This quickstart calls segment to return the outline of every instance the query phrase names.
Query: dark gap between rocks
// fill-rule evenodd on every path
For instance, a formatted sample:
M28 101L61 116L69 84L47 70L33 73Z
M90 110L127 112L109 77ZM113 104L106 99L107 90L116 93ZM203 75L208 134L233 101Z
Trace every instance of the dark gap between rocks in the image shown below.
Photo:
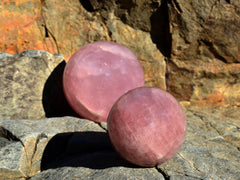
M43 26L45 30L45 38L49 38L50 37L49 34L48 30L46 25L43 25Z
M227 3L231 4L231 1L230 0L226 0Z
M171 3L176 9L178 12L178 13L182 13L182 10L178 2L176 1L178 0L172 0Z
M0 138L5 139L9 141L17 141L21 142L22 141L8 130L0 126Z
M228 63L226 59L221 55L220 54L216 49L217 48L215 48L213 43L207 40L201 40L202 43L206 45L206 47L208 47L209 52L210 52L218 59L225 63Z
M94 12L94 9L90 1L88 0L79 0L83 7L89 12Z
M168 8L168 4L167 0L164 0L159 8L154 12L150 18L151 24L151 30L150 32L152 40L157 46L157 47L165 57L170 57L171 55L172 41L172 37L171 37L169 21Z
M157 171L162 174L165 180L170 180L170 176L166 174L163 170L156 166Z
M59 117L68 116L79 117L79 115L71 108L66 99L64 94L62 81L63 79L63 74L66 63L65 61L62 61L53 71L50 75L45 83L42 96L42 102L46 117Z
M53 169L61 167L85 167L93 169L102 169L112 167L122 166L129 167L136 167L132 165L124 160L116 153L111 144L107 133L101 132L87 131L89 132L76 132L60 133L54 136L48 143L43 153L41 164L41 170L43 171L49 169Z

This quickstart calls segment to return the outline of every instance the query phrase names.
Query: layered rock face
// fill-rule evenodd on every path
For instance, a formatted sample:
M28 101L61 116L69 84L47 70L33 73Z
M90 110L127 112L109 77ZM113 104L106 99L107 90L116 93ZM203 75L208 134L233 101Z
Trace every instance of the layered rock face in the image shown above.
M240 37L240 13L239 11L240 5L238 1L217 0L203 1L171 0L158 0L144 1L146 0L128 1L122 0L118 1L112 0L108 1L90 0L57 1L49 0L41 1L27 0L9 1L5 0L0 2L1 9L0 22L0 29L2 37L0 41L0 51L11 53L21 52L28 49L34 49L45 50L52 53L59 53L63 54L66 60L78 49L88 43L100 40L108 40L117 42L126 46L135 53L140 60L144 68L146 81L146 85L155 86L166 89L181 101L189 101L192 105L199 106L209 106L213 107L221 105L228 104L239 106L240 96L240 84L239 80L240 62L240 51L239 47Z

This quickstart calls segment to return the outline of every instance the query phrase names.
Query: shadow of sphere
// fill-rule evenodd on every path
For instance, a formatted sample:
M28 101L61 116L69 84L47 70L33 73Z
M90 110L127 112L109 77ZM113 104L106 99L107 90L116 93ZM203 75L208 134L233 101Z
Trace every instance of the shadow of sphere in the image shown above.
M78 132L60 133L56 135L50 140L45 149L42 157L41 164L41 171L49 169L53 169L61 167L85 167L93 169L102 169L112 167L120 166L133 167L133 166L124 160L116 153L111 144L107 133L101 132L96 132L90 131L88 132Z
M53 71L50 75L45 83L42 96L42 102L46 117L57 117L70 116L79 117L79 115L71 108L66 99L64 94L62 81L63 79L63 74L66 63L65 61L62 61Z

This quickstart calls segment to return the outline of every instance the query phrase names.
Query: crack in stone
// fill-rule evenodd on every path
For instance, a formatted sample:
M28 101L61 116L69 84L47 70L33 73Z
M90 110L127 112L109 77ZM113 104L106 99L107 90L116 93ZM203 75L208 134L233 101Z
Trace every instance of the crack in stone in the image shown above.
M43 22L42 25L44 28L45 32L45 36L43 36L43 39L46 44L45 39L45 38L49 38L51 36L54 42L57 49L57 53L60 53L60 51L58 43L56 37L54 35L49 29L47 25L46 20L44 17L43 12L43 8L45 1L46 0L39 0L41 1L40 4L40 16L39 14L40 20L41 18ZM40 30L41 32L41 28L39 28ZM47 44L46 45L47 47Z
M178 0L171 0L171 3L176 11L177 11L178 14L181 14L182 12L182 10L178 2L176 1Z
M100 19L100 23L102 26L105 32L106 38L108 41L111 41L112 37L112 31L111 33L110 29L107 28L107 26L102 19Z
M22 173L23 174L24 174L27 179L29 176L29 174L31 170L31 166L32 162L31 163L32 159L29 159L28 156L28 152L23 142L21 140L21 143L23 147L25 156L27 161L28 171L25 175L25 173L21 171Z
M0 137L6 139L6 140L11 141L20 142L23 148L27 161L28 163L29 161L29 160L27 156L27 153L26 148L22 140L20 139L10 131L5 128L1 126L0 127ZM28 175L24 173L26 172L24 172L20 170L19 170L23 175L24 177L22 178L27 178L28 176ZM30 169L30 166L29 167Z
M25 146L24 142L11 132L3 127L1 125L0 128L0 138L7 139L5 140L11 141L20 142L23 148L24 154L25 158L26 156L27 164L29 172L24 172L20 170L19 170L24 176L20 178L24 178L28 179L30 177L32 165L33 161L33 156L34 158L36 151L37 153L37 146L40 140L48 137L46 134L42 133L36 138L36 140L32 155L31 157L28 157L29 151L28 151L26 146Z
M53 34L48 28L46 24L45 24L47 31L51 36L53 39L57 49L57 53L60 53L60 51L58 43L56 38Z
M34 148L33 153L32 155L30 164L32 165L30 165L32 168L33 160L33 159L37 151L37 147L41 139L45 138L49 138L48 137L45 133L42 133L37 136ZM31 168L30 172L32 170ZM31 172L30 173L31 175Z
M89 126L93 124L93 122L89 122L89 123L82 127L79 131L80 132L81 132Z
M215 127L213 126L211 122L208 122L204 120L206 118L204 117L205 116L195 113L192 114L198 117L199 117L200 120L203 121L204 124L208 125L216 131L218 135L224 138L223 134Z
M189 161L185 158L184 157L184 156L179 153L177 153L178 156L188 164L196 171L199 172L205 176L210 178L210 180L214 180L215 179L206 173L202 171L197 167L196 168L195 164Z
M8 140L9 141L18 141L22 143L20 144L23 144L21 140L16 136L8 130L1 126L0 127L0 137L1 137Z
M216 58L225 63L228 63L226 59L220 54L219 53L216 48L212 43L212 42L209 41L209 42L205 40L202 40L203 43L207 46L209 50ZM217 5L221 3L221 0L215 0L215 1L212 6L209 12L207 17L204 21L204 24L202 25L203 29L204 32L205 30L208 35L208 32L206 30L206 25L209 20L214 9ZM230 1L225 0L226 2L230 4Z
M212 6L206 19L205 22L206 23L209 19L211 15L214 8L217 4L218 2L219 4L220 0L215 0L215 1Z
M154 168L161 174L162 174L165 180L170 180L170 176L160 168L157 166Z
M48 65L48 63L44 60L46 59L42 58L40 59L43 60L44 64L45 64L49 71L50 72L52 72L53 68L52 70ZM48 48L44 37L42 36L43 40L45 43L47 48ZM40 27L38 27L40 32L42 33L40 34L43 35L43 33ZM40 25L43 26L45 29L45 25L44 24ZM42 15L40 16L42 17ZM42 19L43 19L44 18L42 18Z
M228 63L226 59L218 53L216 48L212 42L207 40L202 39L201 42L205 45L206 45L207 48L208 46L208 50L218 59L225 63Z
M237 145L235 145L230 141L225 139L225 137L224 133L222 133L219 129L214 126L214 124L212 124L212 123L205 120L204 121L205 117L202 115L198 114L195 112L193 112L194 115L200 118L201 121L208 126L216 131L217 134L221 137L222 137L225 142L230 144L232 145L238 149L236 150L239 150L238 147L235 146ZM238 129L239 128L240 131L240 128L239 127L236 126L237 131Z
M86 11L90 12L94 12L95 11L92 5L91 1L87 0L79 0L79 1Z
M107 127L106 129L102 123L97 123L100 127L101 128L107 132Z

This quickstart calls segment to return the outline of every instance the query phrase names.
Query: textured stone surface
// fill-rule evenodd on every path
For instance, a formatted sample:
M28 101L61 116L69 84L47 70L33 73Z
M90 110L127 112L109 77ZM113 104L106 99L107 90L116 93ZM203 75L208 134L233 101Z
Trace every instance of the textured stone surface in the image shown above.
M239 113L239 108L226 107L222 109L204 109L194 108L190 107L186 114L188 122L188 129L186 139L181 149L174 158L158 167L169 177L179 179L225 179L239 179L240 175L239 164L240 155L239 154L239 146L240 132L239 127L240 123L238 118L230 118L240 114ZM228 115L222 115L223 112L228 112Z
M74 134L80 133L86 131L91 131L104 132L102 128L98 125L90 121L76 118L68 117L62 118L51 118L38 120L34 121L30 120L0 120L0 177L4 179L10 179L25 178L30 177L35 174L40 172L43 153L47 144L52 137L60 133L62 134L67 132L70 137L74 137ZM57 147L54 147L55 152Z
M48 86L46 86L47 81L51 74L60 62L64 60L61 55L53 55L47 52L43 51L29 50L15 55L3 54L0 56L4 57L0 59L0 78L1 82L0 91L0 110L1 108L0 116L4 119L17 119L21 118L30 119L39 119L45 117L45 113L44 109L43 102L46 98L47 91L49 91ZM56 77L61 79L61 75L58 77Z
M156 169L136 168L119 167L104 169L97 170L86 168L73 168L67 167L65 168L51 169L47 171L43 172L32 177L31 180L48 180L59 179L60 176L63 179L69 179L75 180L79 179L84 180L84 179L109 180L135 180L137 179L142 180L146 179L157 180L164 180L164 178Z
M201 106L210 106L215 107L220 105L229 104L239 106L240 97L239 86L240 54L239 46L240 38L239 13L240 3L237 1L215 0L205 1L196 1L192 2L185 0L153 0L149 1L141 0L134 1L118 0L103 1L93 0L83 0L61 1L45 0L41 1L27 0L18 0L13 2L8 0L0 1L1 13L0 31L2 37L0 41L0 51L4 52L13 53L20 52L29 49L41 49L53 53L59 53L63 54L66 60L79 48L91 42L102 40L108 40L115 41L124 45L134 52L143 65L145 73L146 85L155 86L166 89L181 101L189 101L192 105Z
M239 13L240 4L232 1L218 0L213 0L198 2L200 1L191 2L184 0L176 0L174 6L169 6L170 18L170 23L172 34L173 39L172 44L173 47L172 52L174 56L181 57L181 60L193 60L206 57L209 58L216 58L220 61L227 63L239 63L240 61L239 42L240 38L239 34L240 30L239 19L240 11Z
M239 12L240 5L238 1L213 0L207 1L198 1L176 0L173 4L168 4L169 14L169 23L172 41L171 58L167 66L168 68L167 72L168 76L167 83L168 89L172 94L180 99L191 101L193 105L202 106L217 106L225 104L239 105L240 99L240 86L239 77L240 66L239 62L240 58L240 35L240 10Z
M152 42L151 36L149 33L139 30L133 28L127 25L126 25L110 13L108 17L112 17L107 21L107 26L111 34L112 40L117 42L127 47L137 56L141 63L143 67L145 74L145 84L149 86L155 86L159 87L163 89L166 89L165 77L166 69L166 65L164 59L164 57L161 52L157 49L156 45ZM141 42L143 43L136 44L136 42Z
M224 106L217 108L202 108L190 107L185 109L188 125L186 139L183 145L177 154L170 160L155 168L139 168L128 163L118 156L112 147L109 140L105 128L105 122L101 126L90 121L72 117L52 118L37 120L0 120L0 175L6 179L24 179L28 177L32 179L57 179L61 177L68 179L148 179L211 179L215 180L230 179L239 179L240 175L239 150L240 135L239 108L235 108L230 106Z
M40 1L18 0L16 1L4 0L0 2L0 31L1 35L0 44L0 51L5 52L12 53L16 53L24 51L28 49L42 49L54 50L56 49L54 45L52 39L49 41L44 39L44 28L38 21L41 16L41 5Z
M20 52L29 49L42 49L52 53L62 53L67 61L73 53L81 47L91 42L102 40L110 40L115 41L126 46L135 53L140 60L144 68L146 81L150 85L154 85L165 89L165 66L164 57L158 50L152 41L149 33L140 30L136 30L123 23L113 14L109 17L109 21L104 20L99 13L88 12L87 2L75 0L71 1L56 1L50 0L37 2L19 0L19 1L13 3L7 2L0 2L1 7L5 10L1 13L2 19L8 19L7 27L5 24L1 26L2 34L5 38L1 44L0 51L11 53ZM31 12L25 13L30 9L35 9L35 11L30 13ZM21 20L27 16L29 20ZM29 33L35 32L33 39L33 33L29 37ZM27 21L31 21L30 25L28 25ZM145 42L138 45L138 42ZM17 36L14 34L19 34L22 36ZM22 32L26 32L23 35Z
M79 4L79 0L75 0L70 2L66 1L57 2L53 1L45 1L42 11L43 11L45 22L48 29L55 37L60 47L59 48L60 53L63 54L67 61L72 54L82 46L95 41L104 40L111 40L126 46L136 55L142 64L145 72L145 77L147 85L157 86L165 89L165 66L164 57L158 50L153 42L152 42L150 34L140 30L136 30L128 25L126 25L119 20L111 11L107 11L108 20L104 20L98 12L95 13L91 12L91 9L86 1L80 1L82 4ZM71 11L71 15L67 15L70 13ZM144 42L142 43L136 43L138 42Z
M129 1L109 1L85 0L59 1L47 0L43 1L23 0L1 0L0 5L0 51L5 53L0 53L0 81L0 115L1 119L0 132L0 179L26 179L40 171L42 154L51 137L59 133L56 137L63 137L63 145L68 142L68 136L73 131L79 131L77 123L83 120L69 118L49 119L32 121L24 120L13 120L25 118L34 119L70 115L74 115L63 96L62 87L62 74L65 64L62 57L54 56L42 51L33 51L12 55L28 49L39 49L48 51L54 54L59 52L63 54L66 60L79 48L88 43L99 40L112 40L124 45L134 52L144 67L146 84L167 89L186 106L190 106L186 111L188 124L186 140L179 152L174 158L158 167L150 169L141 169L125 164L107 144L107 151L90 153L80 156L75 154L82 151L72 139L68 151L71 155L65 154L61 161L62 153L65 149L61 147L58 155L42 159L54 169L43 165L42 171L31 179L58 179L63 176L67 179L82 178L94 179L102 177L102 179L144 179L148 177L159 179L220 179L239 179L240 175L239 168L240 132L239 117L240 96L239 33L239 1L216 0L202 1L173 0ZM192 106L217 106L229 103L234 106L221 106L217 108L197 108ZM100 144L90 141L86 149L96 148ZM81 163L83 159L89 159L90 164ZM90 162L97 158L97 167ZM106 129L106 123L101 123L102 127ZM73 133L75 137L79 137L79 133ZM68 164L68 168L61 167ZM87 131L95 131L91 128ZM56 165L60 161L60 167ZM76 166L74 159L78 162Z

